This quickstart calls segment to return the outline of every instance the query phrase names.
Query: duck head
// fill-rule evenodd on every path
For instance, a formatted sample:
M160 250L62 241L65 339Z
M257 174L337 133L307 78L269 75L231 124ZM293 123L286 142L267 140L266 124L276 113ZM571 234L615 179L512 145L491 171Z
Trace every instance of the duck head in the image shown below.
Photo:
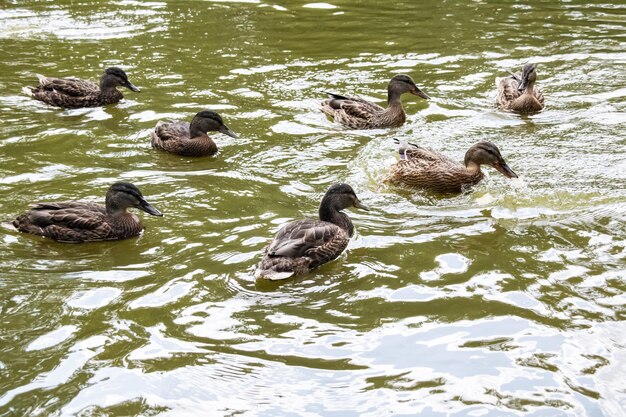
M389 101L392 101L392 98L398 98L403 94L407 92L425 99L429 99L429 96L419 89L411 77L407 75L403 74L399 74L394 76L390 81L388 85L388 93Z
M224 124L220 115L213 111L207 109L197 113L191 121L190 130L191 137L196 137L211 131L218 131L231 137L238 138L238 136Z
M133 184L125 182L116 182L108 189L106 196L106 209L108 214L124 212L129 208L136 208L154 216L162 216L164 215L145 200L140 190Z
M136 92L140 92L141 90L130 82L127 75L121 68L115 67L110 67L105 70L105 72L101 78L100 86L101 90L108 88L114 88L118 86L126 87L132 91Z
M350 185L344 183L340 183L331 186L324 196L320 205L320 213L326 208L330 208L339 211L348 208L353 207L369 211L369 208L360 201L356 195L353 189Z
M508 178L516 178L518 177L507 164L501 155L499 149L492 142L481 142L472 146L467 152L465 156L465 163L466 167L473 163L479 166L484 164L492 166L501 173Z
M412 154L419 149L419 146L413 143L408 142L405 140L394 139L394 142L399 145L398 150L399 155L401 160L406 160L411 159Z
M536 68L537 64L531 63L524 65L522 72L522 79L518 86L518 91L522 92L528 88L532 88L532 87L536 81L537 77Z

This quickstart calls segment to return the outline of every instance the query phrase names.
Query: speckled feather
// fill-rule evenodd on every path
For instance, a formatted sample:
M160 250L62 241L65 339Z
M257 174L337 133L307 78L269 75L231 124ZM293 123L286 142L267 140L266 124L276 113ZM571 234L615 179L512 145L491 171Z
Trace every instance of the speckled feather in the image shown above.
M32 207L30 211L17 217L13 224L19 231L47 237L62 242L80 242L117 239L123 239L137 235L144 229L138 216L127 212L117 214L113 216L107 215L105 207L96 203L74 202L52 202L38 204Z
M279 230L274 239L265 249L263 258L258 268L260 270L259 275L271 275L275 272L297 274L303 273L322 264L337 258L347 247L350 237L347 231L332 223L313 219L305 219L288 223Z
M443 154L427 149L419 147L413 147L405 152L407 160L401 160L392 166L385 181L397 185L402 185L414 188L425 189L440 193L460 193L465 189L478 183L483 179L483 173L479 170L469 170L464 166Z
M217 154L218 148L214 141L206 134L193 138L190 137L190 123L181 121L170 120L158 122L155 128L151 133L151 144L153 148L185 156L207 156Z
M339 109L333 108L330 104L334 99L330 99L322 102L321 107L322 112L331 117L337 122L347 127L355 129L369 129L395 127L403 125L406 120L406 115L400 103L394 104L385 109L379 105L358 97L348 97L339 101L340 105Z
M39 76L40 86L31 89L31 93L32 97L45 103L59 107L68 108L96 107L119 102L123 97L122 93L115 88L108 88L101 91L98 85L92 82L71 78L51 78Z
M318 212L320 219L305 219L290 222L283 226L278 232L270 244L265 248L263 257L255 272L255 277L273 280L284 279L296 274L304 273L322 264L335 259L345 250L354 231L354 227L348 215L340 210L352 207L368 210L367 206L363 205L349 185L341 183L332 185L327 191L321 201Z
M504 109L524 113L529 113L539 111L544 108L544 98L541 89L535 85L532 87L532 91L527 90L521 93L518 89L521 79L521 74L516 74L507 77L501 78L498 83L497 104Z

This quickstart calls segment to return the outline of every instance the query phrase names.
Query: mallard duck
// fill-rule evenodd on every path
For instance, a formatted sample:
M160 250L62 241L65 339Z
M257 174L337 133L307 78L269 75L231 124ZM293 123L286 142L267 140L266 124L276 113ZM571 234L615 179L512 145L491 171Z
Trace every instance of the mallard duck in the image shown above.
M154 129L151 133L151 144L153 148L185 156L206 156L216 154L218 149L216 144L207 134L208 131L218 131L234 138L238 136L224 124L222 118L215 112L208 110L203 110L195 115L191 122L192 123L174 120L166 121L159 121Z
M54 106L65 108L72 108L95 107L119 102L123 97L122 93L118 91L116 87L121 86L125 87L135 92L140 92L140 89L133 85L128 79L127 75L122 69L115 67L111 67L106 69L101 78L99 86L93 82L72 78L51 78L38 74L37 75L40 84L38 87L28 88L24 90L34 98Z
M536 64L529 63L524 66L521 75L512 73L510 76L500 79L498 83L497 103L501 108L522 113L530 113L539 111L544 108L544 98L541 89L535 85L537 77Z
M283 226L278 232L271 243L265 248L264 255L255 272L255 277L273 280L285 279L297 274L301 274L338 257L347 246L350 238L354 232L354 227L349 217L340 210L351 207L369 210L357 197L351 186L342 183L331 186L323 197L319 209L319 219L306 219L293 221Z
M401 74L393 77L388 84L388 105L386 109L378 105L358 97L348 97L332 93L327 93L331 98L321 103L321 110L337 122L347 127L355 129L371 129L397 127L404 124L406 116L400 100L401 95L407 92L425 99L431 98L418 88L410 76Z
M466 152L463 166L452 159L440 153L411 144L404 144L400 146L400 156L401 160L391 167L390 172L385 181L394 184L430 190L439 193L459 193L481 181L484 176L480 168L481 164L491 165L505 176L509 178L517 178L517 176L506 163L501 155L499 149L491 142L481 142L474 145Z
M17 217L13 222L16 229L23 232L47 237L60 242L75 243L95 241L124 239L137 235L143 230L143 226L138 216L132 213L127 212L127 208L137 208L149 214L156 216L163 216L160 212L146 201L138 188L134 184L123 182L116 182L108 189L104 206L95 203L70 201L66 202L60 202L40 203L34 206L27 212Z

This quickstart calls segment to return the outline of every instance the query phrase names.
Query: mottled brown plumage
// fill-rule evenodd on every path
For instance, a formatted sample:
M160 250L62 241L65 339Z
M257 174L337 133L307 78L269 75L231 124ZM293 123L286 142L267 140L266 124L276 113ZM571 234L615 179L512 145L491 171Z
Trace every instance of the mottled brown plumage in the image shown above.
M228 128L223 122L222 118L215 112L208 110L203 110L195 115L191 123L173 120L167 121L159 121L154 129L151 133L151 144L153 148L185 156L207 156L216 154L218 150L217 146L213 140L207 135L207 131L218 131L234 138L238 136Z
M510 76L497 80L498 90L496 101L499 107L503 109L523 113L530 113L537 112L543 109L544 105L544 98L541 89L535 85L537 77L536 68L536 64L526 64L523 69L521 74L511 74Z
M490 142L481 142L472 146L467 152L465 156L464 166L440 153L411 144L403 144L400 149L401 160L391 167L390 172L384 181L397 185L402 185L412 188L424 189L443 194L459 193L481 181L484 176L479 166L483 164L491 165L508 178L516 178L517 176L506 163L502 157L498 148Z
M137 215L127 212L127 208L134 207L156 216L163 216L160 212L147 202L137 187L130 183L118 182L111 186L107 192L105 206L94 203L84 202L60 202L40 203L34 206L27 212L17 217L13 222L16 229L22 232L48 237L60 242L75 243L95 241L125 239L137 235L143 230L143 225Z
M116 87L121 86L125 87L135 92L140 92L140 89L133 85L129 80L125 72L119 68L115 67L107 68L101 78L99 86L93 82L72 78L50 78L38 74L40 85L26 90L33 98L54 106L65 108L72 108L95 107L119 102L123 97L122 93L118 91Z
M337 122L347 127L355 129L370 129L396 127L403 125L406 120L406 116L400 100L401 95L407 92L425 99L430 98L418 88L410 76L406 75L395 75L388 84L388 106L385 108L359 97L348 97L332 93L327 93L331 98L321 103L321 110Z
M265 249L264 255L255 272L255 277L273 280L285 279L297 274L302 274L322 264L337 258L346 248L350 238L354 232L353 224L347 215L340 211L346 208L355 207L368 210L359 200L351 187L346 184L337 184L330 187L321 201L319 212L319 219L306 219L293 221L283 226L278 232L273 240Z

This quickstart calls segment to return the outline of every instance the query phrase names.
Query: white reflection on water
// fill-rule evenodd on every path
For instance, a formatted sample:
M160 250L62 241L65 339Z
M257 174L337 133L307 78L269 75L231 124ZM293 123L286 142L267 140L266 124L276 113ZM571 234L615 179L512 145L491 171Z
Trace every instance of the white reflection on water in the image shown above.
M48 36L70 39L107 39L126 38L138 35L147 28L145 23L132 24L129 20L123 18L120 14L114 13L101 15L99 19L82 20L74 18L69 12L62 10L53 10L47 13L36 13L26 9L16 9L10 10L0 9L0 19L3 23L0 33L0 38L16 38L21 37L26 38ZM158 16L158 12L154 11L151 16L144 13L151 24L159 23L164 24L163 20Z
M587 414L620 415L612 413L621 408L620 399L613 394L612 384L620 384L623 368L619 345L624 342L624 324L605 323L593 329L547 332L532 322L511 317L470 321L461 321L451 324L426 324L414 319L385 325L374 331L361 334L344 330L328 333L332 326L309 320L301 323L301 329L284 334L282 338L239 344L238 350L259 353L270 358L253 359L234 354L211 354L209 363L174 369L166 373L111 367L96 371L89 383L63 410L63 415L71 415L91 406L106 407L142 398L151 406L172 408L166 415L198 415L204 410L246 410L246 415L286 415L286 411L303 415L314 413L325 415L335 412L350 416L369 415L393 405L394 414L463 415L480 410L482 415L510 415L500 407L508 408L513 416L530 409L537 415L551 415L546 402L563 405L559 415L572 416ZM328 360L329 369L308 368L305 357L317 358L321 356ZM167 346L160 342L154 348L158 355L179 351L182 346L175 344ZM572 386L578 391L600 395L604 400L593 402L571 390ZM601 382L584 376L590 372L602 373ZM614 345L604 345L607 333L614 335ZM310 332L319 332L312 345ZM382 395L363 395L375 389ZM197 353L197 347L183 347ZM307 401L301 402L301 395L306 395Z
M45 349L63 342L76 332L77 327L73 325L66 325L45 334L39 337L28 345L25 350L28 351Z
M111 303L123 293L119 288L104 287L91 290L77 294L67 301L67 305L71 307L89 310L101 308Z
M509 45L509 24L485 25L491 38L461 39L453 29L449 45L424 45L406 32L445 18L385 26L377 22L398 22L388 1L374 9L342 3L346 13L336 24L337 34L356 37L337 43L317 28L335 13L302 8L302 3L288 7L202 2L147 3L128 0L117 13L44 9L39 13L2 9L1 39L27 45L5 55L25 62L6 64L2 148L8 162L2 165L2 208L17 213L35 196L68 199L76 192L97 202L112 179L140 180L148 198L168 208L165 220L145 219L149 229L138 240L69 247L7 231L2 239L2 289L7 295L4 320L12 325L15 343L3 344L0 368L7 388L0 403L23 412L35 399L44 414L123 413L130 404L145 404L144 414L175 415L237 414L254 415L380 415L382 410L399 415L566 415L620 415L624 407L624 336L624 186L626 167L619 127L624 121L623 48L598 20L612 5L568 5L580 25L543 25L561 40L543 48ZM278 285L254 282L248 274L277 226L295 217L314 216L326 186L347 180L373 211L349 213L358 231L344 256L310 274ZM493 140L522 180L509 181L487 167L488 178L471 192L447 199L381 185L381 179L398 157L394 137L443 151L460 162L471 143ZM74 73L85 61L116 63L124 57L138 57L133 67L148 89L112 107L65 111L46 107L16 93L39 67ZM351 132L327 119L317 108L325 90L359 94L384 104L389 76L398 71L411 73L433 100L403 99L409 117L403 128ZM225 111L225 120L242 136L239 141L219 136L219 156L195 162L151 151L147 136L157 120L173 117L186 120L205 105ZM530 59L539 62L548 105L545 111L525 118L493 108L494 79ZM361 27L347 29L370 12L385 36L397 29L395 40L382 42L373 32L364 42ZM232 11L244 25L227 34L211 32L212 25ZM181 34L195 24L207 27L192 51ZM59 37L53 57L32 48L32 42L45 47ZM112 38L123 39L127 54L107 50ZM301 36L284 36L295 28L316 29ZM542 7L524 5L524 15ZM490 7L486 2L473 2L471 8ZM446 15L463 4L445 6ZM576 44L563 35L580 37ZM91 325L99 335L90 339Z
M75 373L84 367L90 359L102 351L102 348L108 339L103 336L94 336L87 339L80 341L70 348L68 353L63 359L60 364L49 372L45 372L39 375L31 382L25 385L9 390L0 397L0 406L3 406L10 402L15 396L38 389L47 389L64 384L71 380Z

